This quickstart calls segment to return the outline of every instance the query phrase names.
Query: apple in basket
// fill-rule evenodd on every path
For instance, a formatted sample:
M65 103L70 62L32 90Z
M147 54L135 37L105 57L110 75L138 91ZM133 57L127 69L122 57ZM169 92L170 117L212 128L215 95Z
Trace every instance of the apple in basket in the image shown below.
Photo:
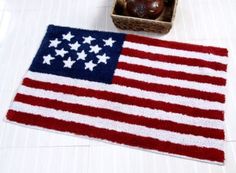
M135 17L151 19L155 19L160 15L164 8L164 0L126 0L126 8L129 15Z

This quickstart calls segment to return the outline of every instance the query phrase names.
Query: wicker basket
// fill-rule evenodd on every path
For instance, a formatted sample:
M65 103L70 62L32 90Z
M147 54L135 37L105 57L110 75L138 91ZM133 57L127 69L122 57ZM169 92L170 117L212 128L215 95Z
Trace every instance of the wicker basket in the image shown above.
M141 31L154 32L164 34L168 33L172 27L175 16L178 0L174 0L174 1L171 6L166 6L162 13L158 18L154 20L150 19L144 19L135 17L131 17L124 14L119 14L116 9L119 0L116 0L114 4L111 16L114 24L115 24L115 26L121 29L128 30Z

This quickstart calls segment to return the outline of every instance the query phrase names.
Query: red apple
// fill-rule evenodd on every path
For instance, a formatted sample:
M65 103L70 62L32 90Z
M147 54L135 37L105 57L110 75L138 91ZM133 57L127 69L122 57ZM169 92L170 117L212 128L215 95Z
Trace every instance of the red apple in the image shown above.
M164 0L126 0L127 4L127 10L130 16L138 17L143 18L154 19L158 17L161 13L164 8Z

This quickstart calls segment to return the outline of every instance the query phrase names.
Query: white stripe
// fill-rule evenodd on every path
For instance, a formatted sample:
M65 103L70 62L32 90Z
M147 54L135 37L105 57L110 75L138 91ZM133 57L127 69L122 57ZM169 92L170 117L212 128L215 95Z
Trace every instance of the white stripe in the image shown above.
M177 64L166 62L156 61L145 59L145 57L141 58L128 56L121 55L119 58L119 62L123 62L136 65L140 65L144 66L149 67L166 70L171 71L184 72L192 74L203 75L214 77L224 78L225 80L226 76L226 72L222 71L219 71L208 68L202 67L193 66L181 64Z
M159 84L167 85L171 86L175 86L183 88L192 89L208 92L213 93L217 93L224 94L225 92L225 86L219 86L211 84L201 83L190 81L174 79L169 78L159 77L153 75L138 73L125 70L117 69L116 69L114 75L130 79L132 79L148 83Z
M211 54L198 52L194 51L181 50L177 49L169 48L155 46L151 46L149 45L125 41L123 45L124 48L129 48L146 52L161 54L166 55L178 56L192 59L194 58L212 62L216 62L224 64L227 64L228 59L224 56L220 56Z
M224 110L224 104L217 102L209 101L195 98L191 98L180 96L179 96L168 94L153 92L146 91L139 89L123 86L113 84L111 85L98 82L94 82L90 81L75 79L54 75L30 72L28 72L26 77L27 77L34 80L52 83L70 86L86 88L94 90L104 91L116 93L126 95L143 99L148 99L156 101L162 101L167 103L171 103L186 106L193 107L207 110L211 109L212 110Z
M223 150L223 145L224 141L223 140L208 138L186 134L181 134L176 132L172 132L164 130L155 129L137 125L130 124L112 120L105 119L97 117L91 117L79 114L57 110L47 108L43 107L35 106L18 102L13 102L11 109L17 111L24 112L32 114L40 115L44 117L48 117L66 121L79 123L84 124L95 127L110 130L114 130L120 132L124 132L135 135L145 137L149 137L163 141L167 141L173 143L183 145L203 147L209 148L213 148Z
M168 120L173 122L177 122L177 123L204 127L218 129L224 129L223 122L224 121L219 120L215 120L206 118L192 117L181 114L162 111L163 110L154 110L149 108L145 108L132 105L128 105L120 103L99 99L87 97L81 97L63 93L44 90L42 89L36 89L23 86L22 85L19 89L18 93L19 93L36 97L43 98L51 99L61 101L67 103L78 104L86 106L89 106L97 108L104 108L106 109L124 113L133 115L138 116L143 116L149 118L153 118L163 120Z

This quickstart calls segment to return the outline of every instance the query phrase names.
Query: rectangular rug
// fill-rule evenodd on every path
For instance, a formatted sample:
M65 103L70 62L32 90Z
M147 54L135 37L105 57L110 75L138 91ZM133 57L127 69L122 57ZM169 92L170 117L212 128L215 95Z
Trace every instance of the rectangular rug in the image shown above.
M75 134L140 148L161 153L220 164L224 163L224 112L227 58L227 49L166 41L129 34L95 31L50 25L35 57L20 86L7 114L7 120L22 124Z

